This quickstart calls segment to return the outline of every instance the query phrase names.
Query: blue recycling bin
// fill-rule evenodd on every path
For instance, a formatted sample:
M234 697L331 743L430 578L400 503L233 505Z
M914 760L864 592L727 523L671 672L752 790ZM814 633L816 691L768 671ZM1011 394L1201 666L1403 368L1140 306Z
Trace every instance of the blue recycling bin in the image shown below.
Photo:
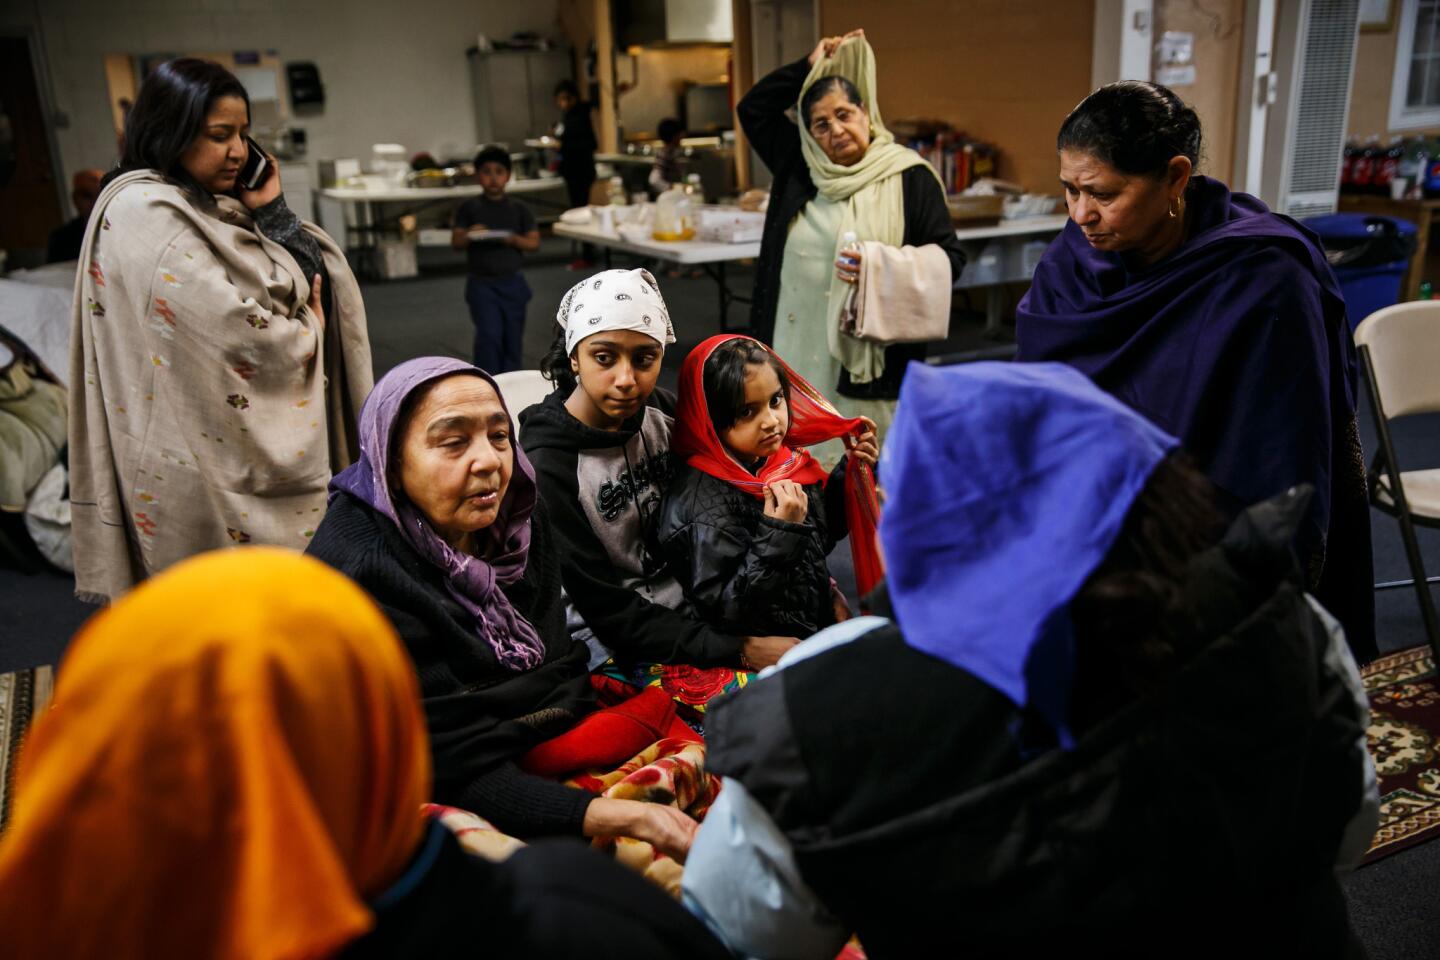
M1374 311L1399 302L1401 284L1416 243L1416 226L1410 222L1389 217L1354 213L1339 213L1304 219L1302 223L1320 236L1346 302L1348 320L1352 330Z

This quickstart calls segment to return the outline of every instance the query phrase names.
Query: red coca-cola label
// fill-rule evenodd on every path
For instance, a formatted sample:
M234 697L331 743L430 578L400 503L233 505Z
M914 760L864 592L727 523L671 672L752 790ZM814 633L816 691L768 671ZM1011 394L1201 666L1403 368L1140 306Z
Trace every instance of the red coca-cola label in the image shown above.
M1372 182L1373 164L1372 158L1364 156L1357 156L1352 163L1350 182L1355 185L1368 185Z
M1371 184L1375 186L1388 186L1394 179L1398 172L1400 159L1387 156L1375 164L1372 169Z

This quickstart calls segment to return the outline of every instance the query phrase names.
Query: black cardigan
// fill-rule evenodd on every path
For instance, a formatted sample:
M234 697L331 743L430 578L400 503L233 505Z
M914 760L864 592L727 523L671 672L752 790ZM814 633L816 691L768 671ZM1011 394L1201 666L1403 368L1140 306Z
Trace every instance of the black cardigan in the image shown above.
M827 555L846 534L844 457L826 482L807 485L808 507L804 521L794 523L763 515L763 501L694 467L682 464L659 509L655 532L657 548L698 613L720 629L746 635L775 635L805 638L834 623Z
M800 131L785 111L795 107L810 66L805 58L777 69L754 85L737 106L737 113L749 142L772 173L771 195L766 217L752 303L751 326L753 335L769 344L773 338L784 251L791 222L817 194L801 149ZM914 166L901 173L905 227L903 245L939 244L951 261L952 281L959 278L966 261L946 205L944 192L928 166ZM816 384L824 393L833 390L851 398L897 398L906 362L925 357L925 344L901 344L886 348L885 373L875 381L855 385L842 368L839 384Z
M411 865L393 885L369 904L376 917L372 930L337 953L344 960L489 958L623 957L627 960L661 960L681 956L691 960L727 960L730 955L699 920L637 873L575 842L552 840L527 846L498 864L465 852L442 824L432 821Z
M519 674L500 668L491 650L476 638L470 616L445 590L443 574L406 543L395 524L358 499L343 493L335 496L307 551L353 579L379 604L403 640L417 670L429 731L435 778L434 800L476 812L505 832L522 838L558 834L579 835L591 794L522 772L513 761L533 746L566 730L596 706L587 675L588 649L570 639L561 598L559 558L543 505L537 502L526 569L520 580L502 588L516 610L534 626L547 651L540 667Z

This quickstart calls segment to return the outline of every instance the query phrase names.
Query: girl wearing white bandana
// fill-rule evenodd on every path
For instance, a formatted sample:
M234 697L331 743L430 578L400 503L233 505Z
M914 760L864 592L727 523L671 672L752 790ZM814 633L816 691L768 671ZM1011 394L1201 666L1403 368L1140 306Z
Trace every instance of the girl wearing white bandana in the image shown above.
M673 327L656 279L645 269L603 271L573 286L557 311L558 336L542 368L557 387L550 397L521 413L520 441L535 468L538 487L562 544L564 585L571 605L572 629L593 638L597 664L611 654L628 662L758 669L775 661L796 639L734 636L717 631L688 612L681 588L646 543L647 529L673 473L670 446L675 396L655 387L667 345L675 341Z

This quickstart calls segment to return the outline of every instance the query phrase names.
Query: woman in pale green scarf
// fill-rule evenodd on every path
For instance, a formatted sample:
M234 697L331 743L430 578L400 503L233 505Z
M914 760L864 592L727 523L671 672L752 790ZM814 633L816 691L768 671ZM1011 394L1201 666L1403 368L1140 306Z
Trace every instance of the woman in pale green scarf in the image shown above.
M757 83L737 106L748 139L774 176L752 307L752 328L798 372L829 395L844 415L871 417L883 432L891 420L905 363L924 356L924 345L884 346L851 338L839 330L838 313L856 271L835 262L844 234L853 231L858 238L895 246L939 244L949 257L953 282L964 265L938 176L916 152L898 144L883 124L877 102L874 54L860 29L844 36L823 39L806 59L781 67ZM837 443L833 451L820 448L820 458L833 462L841 452Z

